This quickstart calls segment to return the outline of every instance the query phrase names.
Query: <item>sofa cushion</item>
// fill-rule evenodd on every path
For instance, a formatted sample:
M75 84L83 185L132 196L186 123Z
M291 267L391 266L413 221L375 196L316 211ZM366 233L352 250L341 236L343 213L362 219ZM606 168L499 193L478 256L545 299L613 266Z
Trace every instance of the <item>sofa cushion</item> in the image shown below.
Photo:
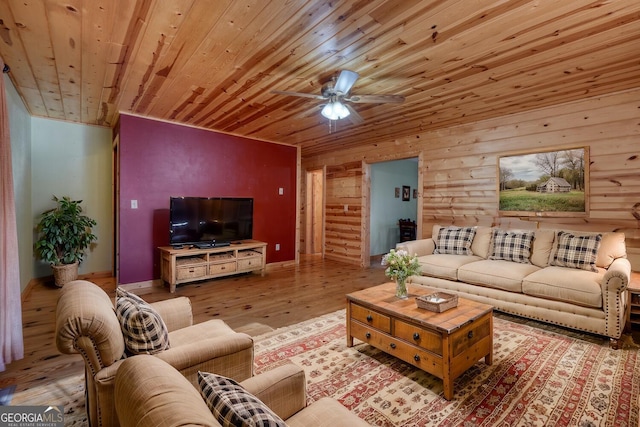
M554 266L550 266L532 273L523 279L522 288L523 293L533 296L567 302L588 307L598 308L602 308L602 292L600 284L603 274L584 270Z
M471 247L476 231L475 227L462 227L450 226L441 229L435 241L436 246L433 254L472 255Z
M437 254L429 255L418 257L418 260L421 266L421 273L424 275L447 279L456 281L458 278L458 270L460 266L481 260L483 259L474 255L463 256L461 255Z
M551 255L554 245L556 232L554 230L546 229L547 230L539 229L535 231L532 247L531 263L540 267L545 267L549 265Z
M493 241L491 254L489 257L490 260L502 260L520 263L531 264L530 258L534 233L533 231L508 230L496 229L493 232Z
M198 383L201 394L219 423L226 427L253 426L263 426L286 427L285 422L272 411L266 405L235 381L226 377L210 373L198 372Z
M608 268L615 259L626 257L625 234L621 232L607 232L602 234L602 239L596 261L596 267Z
M557 245L557 250L551 265L563 267L582 269L594 272L598 271L596 267L596 262L598 250L603 236L599 234L589 236L581 235L576 235L569 232L559 231L557 235L558 244Z
M515 263L510 261L498 260L481 260L476 262L470 263L459 267L457 274L459 280L468 283L514 292L522 293L522 279L540 268L531 264Z
M116 288L116 305L115 312L120 323L125 342L125 347L128 354L154 354L168 349L170 345L169 340L168 330L160 315L156 312L152 306L147 303L140 297L121 288Z

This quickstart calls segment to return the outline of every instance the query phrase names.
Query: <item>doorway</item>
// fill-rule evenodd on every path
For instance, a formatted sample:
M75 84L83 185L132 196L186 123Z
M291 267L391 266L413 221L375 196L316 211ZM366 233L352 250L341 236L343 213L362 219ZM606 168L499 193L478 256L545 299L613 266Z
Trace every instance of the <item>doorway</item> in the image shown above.
M323 254L324 242L324 173L323 169L320 169L306 172L306 194L307 196L305 204L306 217L305 226L305 253L310 254Z
M369 248L369 256L373 258L380 257L391 249L400 241L399 219L408 219L420 225L422 195L418 185L421 181L419 170L419 157L370 164L370 176L369 237L370 241Z

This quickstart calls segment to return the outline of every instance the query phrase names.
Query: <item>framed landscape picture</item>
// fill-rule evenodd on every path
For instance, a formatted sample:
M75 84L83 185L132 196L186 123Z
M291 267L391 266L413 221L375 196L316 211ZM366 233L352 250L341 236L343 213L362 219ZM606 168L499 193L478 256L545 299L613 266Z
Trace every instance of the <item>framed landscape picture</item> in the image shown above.
M502 156L498 158L498 177L499 215L504 216L570 217L584 217L588 215L589 155L587 146L580 148L522 153Z

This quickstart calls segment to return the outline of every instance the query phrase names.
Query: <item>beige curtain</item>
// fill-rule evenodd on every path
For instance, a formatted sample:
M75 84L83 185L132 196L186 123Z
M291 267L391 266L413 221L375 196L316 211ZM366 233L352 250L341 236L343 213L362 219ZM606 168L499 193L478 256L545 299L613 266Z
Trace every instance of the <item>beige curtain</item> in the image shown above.
M4 371L8 363L23 357L24 352L22 331L21 290L19 270L18 245L12 166L9 126L4 77L0 74L0 351L0 371ZM0 70L5 65L0 63Z

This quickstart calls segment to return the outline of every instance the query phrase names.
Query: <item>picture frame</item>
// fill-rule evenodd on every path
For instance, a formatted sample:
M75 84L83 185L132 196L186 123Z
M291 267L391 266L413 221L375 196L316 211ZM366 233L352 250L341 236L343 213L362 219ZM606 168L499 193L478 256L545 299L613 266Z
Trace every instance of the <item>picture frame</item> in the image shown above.
M402 201L409 201L410 199L410 186L404 186L403 184L402 189Z
M572 148L512 153L499 157L497 163L497 174L498 212L500 216L537 217L587 217L589 208L589 147Z
M400 198L400 187L395 187L395 198Z
M413 199L417 199L418 197L418 191L417 189L413 189Z

